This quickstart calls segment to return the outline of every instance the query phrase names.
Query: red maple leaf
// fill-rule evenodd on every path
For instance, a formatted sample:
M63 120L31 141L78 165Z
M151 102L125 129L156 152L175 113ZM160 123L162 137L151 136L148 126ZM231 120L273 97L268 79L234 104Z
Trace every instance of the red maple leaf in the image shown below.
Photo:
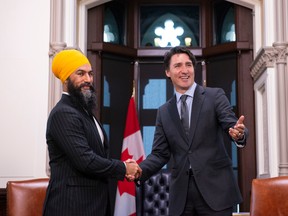
M121 155L121 159L122 161L126 161L128 159L132 159L133 157L133 155L130 155L127 147L122 153Z

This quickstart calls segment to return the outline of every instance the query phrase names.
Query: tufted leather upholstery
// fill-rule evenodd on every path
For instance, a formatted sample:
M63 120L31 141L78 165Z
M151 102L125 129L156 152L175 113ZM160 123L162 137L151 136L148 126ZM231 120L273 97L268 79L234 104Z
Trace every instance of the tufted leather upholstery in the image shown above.
M252 184L252 188L250 206L250 216L281 216L288 215L288 176L277 177L264 179L253 179Z
M167 170L163 169L146 181L144 184L139 187L137 187L136 204L137 216L150 216L161 215L163 216L168 215L169 195L170 172Z
M49 178L42 178L40 179L35 179L19 181L8 181L6 189L7 189L7 216L41 216L42 214L43 205L46 193L46 187L47 189Z

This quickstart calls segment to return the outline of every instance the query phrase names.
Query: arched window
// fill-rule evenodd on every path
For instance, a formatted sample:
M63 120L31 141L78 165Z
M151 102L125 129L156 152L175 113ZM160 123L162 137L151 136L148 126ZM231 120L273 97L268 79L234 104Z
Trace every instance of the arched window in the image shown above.
M125 13L125 8L120 2L116 2L112 1L114 2L110 2L105 5L104 19L103 34L103 42L106 42L118 44L125 45L126 41L124 41L125 35L125 17L126 11Z
M235 26L234 12L234 8L232 6L227 12L223 22L221 34L221 43L236 41Z
M168 47L180 45L184 46L188 46L199 47L199 6L166 6L162 7L154 6L142 6L141 9L140 27L141 31L140 40L140 46L143 47L151 46L156 47Z
M235 19L234 4L227 2L223 1L225 2L216 3L214 6L214 38L213 43L214 45L219 44L236 41L235 26Z

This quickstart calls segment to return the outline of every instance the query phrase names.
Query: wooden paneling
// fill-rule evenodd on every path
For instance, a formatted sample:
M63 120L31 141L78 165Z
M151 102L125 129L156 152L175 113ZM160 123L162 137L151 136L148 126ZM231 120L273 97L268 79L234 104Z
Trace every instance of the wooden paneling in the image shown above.
M245 124L249 131L249 136L248 140L247 145L241 152L240 150L238 156L239 172L239 177L240 189L242 193L243 198L243 202L241 205L241 211L249 211L250 207L251 183L253 178L256 178L256 143L255 132L254 97L253 80L251 76L249 67L253 61L253 34L252 36L253 28L253 21L252 12L250 9L238 6L236 8L236 22L237 30L236 28L237 39L240 41L244 41L250 44L251 50L241 50L238 55L238 79L237 83L238 89L238 106L239 114L245 115Z

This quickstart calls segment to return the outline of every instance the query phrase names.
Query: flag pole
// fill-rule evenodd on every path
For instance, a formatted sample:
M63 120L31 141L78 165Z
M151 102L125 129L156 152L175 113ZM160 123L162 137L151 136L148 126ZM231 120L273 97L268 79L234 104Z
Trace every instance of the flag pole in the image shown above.
M133 84L132 97L136 98L135 97L135 78L133 81Z
M135 61L134 66L134 73L133 84L133 88L132 97L134 97L135 107L138 112L138 87L139 71L139 62L137 61Z

